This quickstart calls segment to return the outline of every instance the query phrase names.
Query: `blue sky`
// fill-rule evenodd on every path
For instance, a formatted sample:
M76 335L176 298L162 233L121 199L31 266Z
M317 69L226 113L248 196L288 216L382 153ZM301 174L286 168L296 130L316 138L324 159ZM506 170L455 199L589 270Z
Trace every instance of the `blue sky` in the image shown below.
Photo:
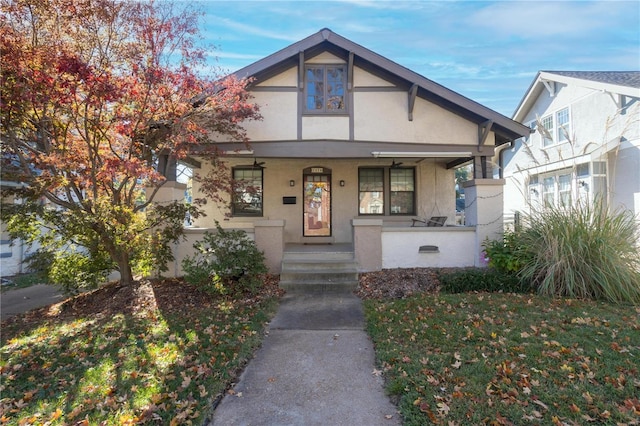
M306 37L326 27L346 38L496 111L510 117L539 70L640 70L640 1L391 1L387 0L319 1L210 1L199 2L204 10L202 33L206 42L216 47L211 56L211 63L220 67L223 72L233 72Z

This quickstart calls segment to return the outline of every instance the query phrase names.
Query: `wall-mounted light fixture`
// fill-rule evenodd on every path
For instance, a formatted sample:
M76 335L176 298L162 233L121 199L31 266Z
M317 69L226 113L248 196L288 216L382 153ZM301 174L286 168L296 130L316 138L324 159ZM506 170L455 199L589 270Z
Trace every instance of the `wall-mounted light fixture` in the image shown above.
M345 182L344 180L340 180L339 183L340 186L343 187L345 186Z
M586 181L582 180L578 182L581 188L588 192L589 190L589 185Z
M294 187L295 185L295 179L294 181L293 179L289 181L289 183L290 187Z
M533 196L538 196L539 194L538 190L534 188L531 188L530 190L531 194L535 195Z

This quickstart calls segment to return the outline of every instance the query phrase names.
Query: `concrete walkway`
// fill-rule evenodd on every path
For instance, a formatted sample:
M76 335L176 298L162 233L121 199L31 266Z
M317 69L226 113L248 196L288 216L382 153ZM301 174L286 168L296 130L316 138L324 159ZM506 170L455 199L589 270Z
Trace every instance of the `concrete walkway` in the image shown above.
M283 299L262 346L248 365L231 393L225 396L215 411L211 424L218 426L238 425L267 426L303 425L396 426L401 424L400 416L383 391L383 379L374 373L374 353L372 343L364 330L364 318L361 300L351 294L318 293L314 294L287 294Z
M28 287L19 289L9 290L0 294L0 309L1 319L4 320L17 314L26 312L33 309L63 301L63 296L58 288L51 285L38 284Z

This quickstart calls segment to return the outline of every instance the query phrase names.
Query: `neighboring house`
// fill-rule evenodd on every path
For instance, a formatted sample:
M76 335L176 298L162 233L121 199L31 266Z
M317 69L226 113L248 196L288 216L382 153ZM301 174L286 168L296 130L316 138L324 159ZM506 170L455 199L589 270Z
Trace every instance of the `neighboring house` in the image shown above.
M549 205L566 205L581 199L593 200L596 195L601 196L611 209L625 208L640 216L640 71L616 72L540 71L517 108L513 118L531 128L532 134L498 150L500 177L506 180L504 200L505 217L513 217L515 212L529 212L531 207Z
M0 278L16 275L24 272L25 267L22 263L28 254L29 248L20 240L11 241L8 232L6 232L6 226L0 219ZM0 180L0 189L5 189L18 186L21 184L11 181ZM2 201L9 203L14 202L13 196Z
M490 160L498 147L528 134L528 128L324 28L317 33L236 72L237 77L254 79L249 89L259 107L264 120L245 124L251 143L250 149L231 140L216 140L235 179L246 184L233 195L230 209L210 202L206 207L206 217L197 219L188 233L190 241L197 239L218 220L224 227L245 229L265 252L270 269L278 273L284 252L292 244L340 244L353 248L360 272L398 267L469 266L482 264L481 245L486 237L494 238L502 233L502 180L493 179ZM466 226L451 226L456 224L455 167L474 163L474 179L465 185ZM428 219L433 216L447 217L443 227L411 227L413 218ZM179 197L183 190L180 184L169 183L162 197ZM179 247L178 260L192 247L188 241ZM202 162L199 175L207 175L206 163ZM193 186L194 197L199 197L197 181Z

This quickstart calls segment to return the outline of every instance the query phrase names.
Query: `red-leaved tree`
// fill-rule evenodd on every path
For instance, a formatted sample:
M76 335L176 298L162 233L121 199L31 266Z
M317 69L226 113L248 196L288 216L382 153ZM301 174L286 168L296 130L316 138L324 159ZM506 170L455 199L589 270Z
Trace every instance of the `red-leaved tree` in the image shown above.
M205 153L209 134L221 134L233 140L246 142L246 135L241 125L244 120L260 118L245 89L246 82L231 78L221 79L214 75L203 76L206 69L205 52L197 44L199 14L191 9L176 10L170 2L103 0L2 0L0 19L1 86L0 109L3 179L23 183L12 190L23 203L3 208L3 218L13 236L40 242L59 277L66 270L74 271L72 278L81 281L81 274L118 268L123 284L132 283L135 270L146 271L163 266L171 257L170 244L181 236L185 214L198 215L197 206L174 202L154 203L154 197L167 180L165 167L171 169L176 161L184 160L197 147L199 153Z

